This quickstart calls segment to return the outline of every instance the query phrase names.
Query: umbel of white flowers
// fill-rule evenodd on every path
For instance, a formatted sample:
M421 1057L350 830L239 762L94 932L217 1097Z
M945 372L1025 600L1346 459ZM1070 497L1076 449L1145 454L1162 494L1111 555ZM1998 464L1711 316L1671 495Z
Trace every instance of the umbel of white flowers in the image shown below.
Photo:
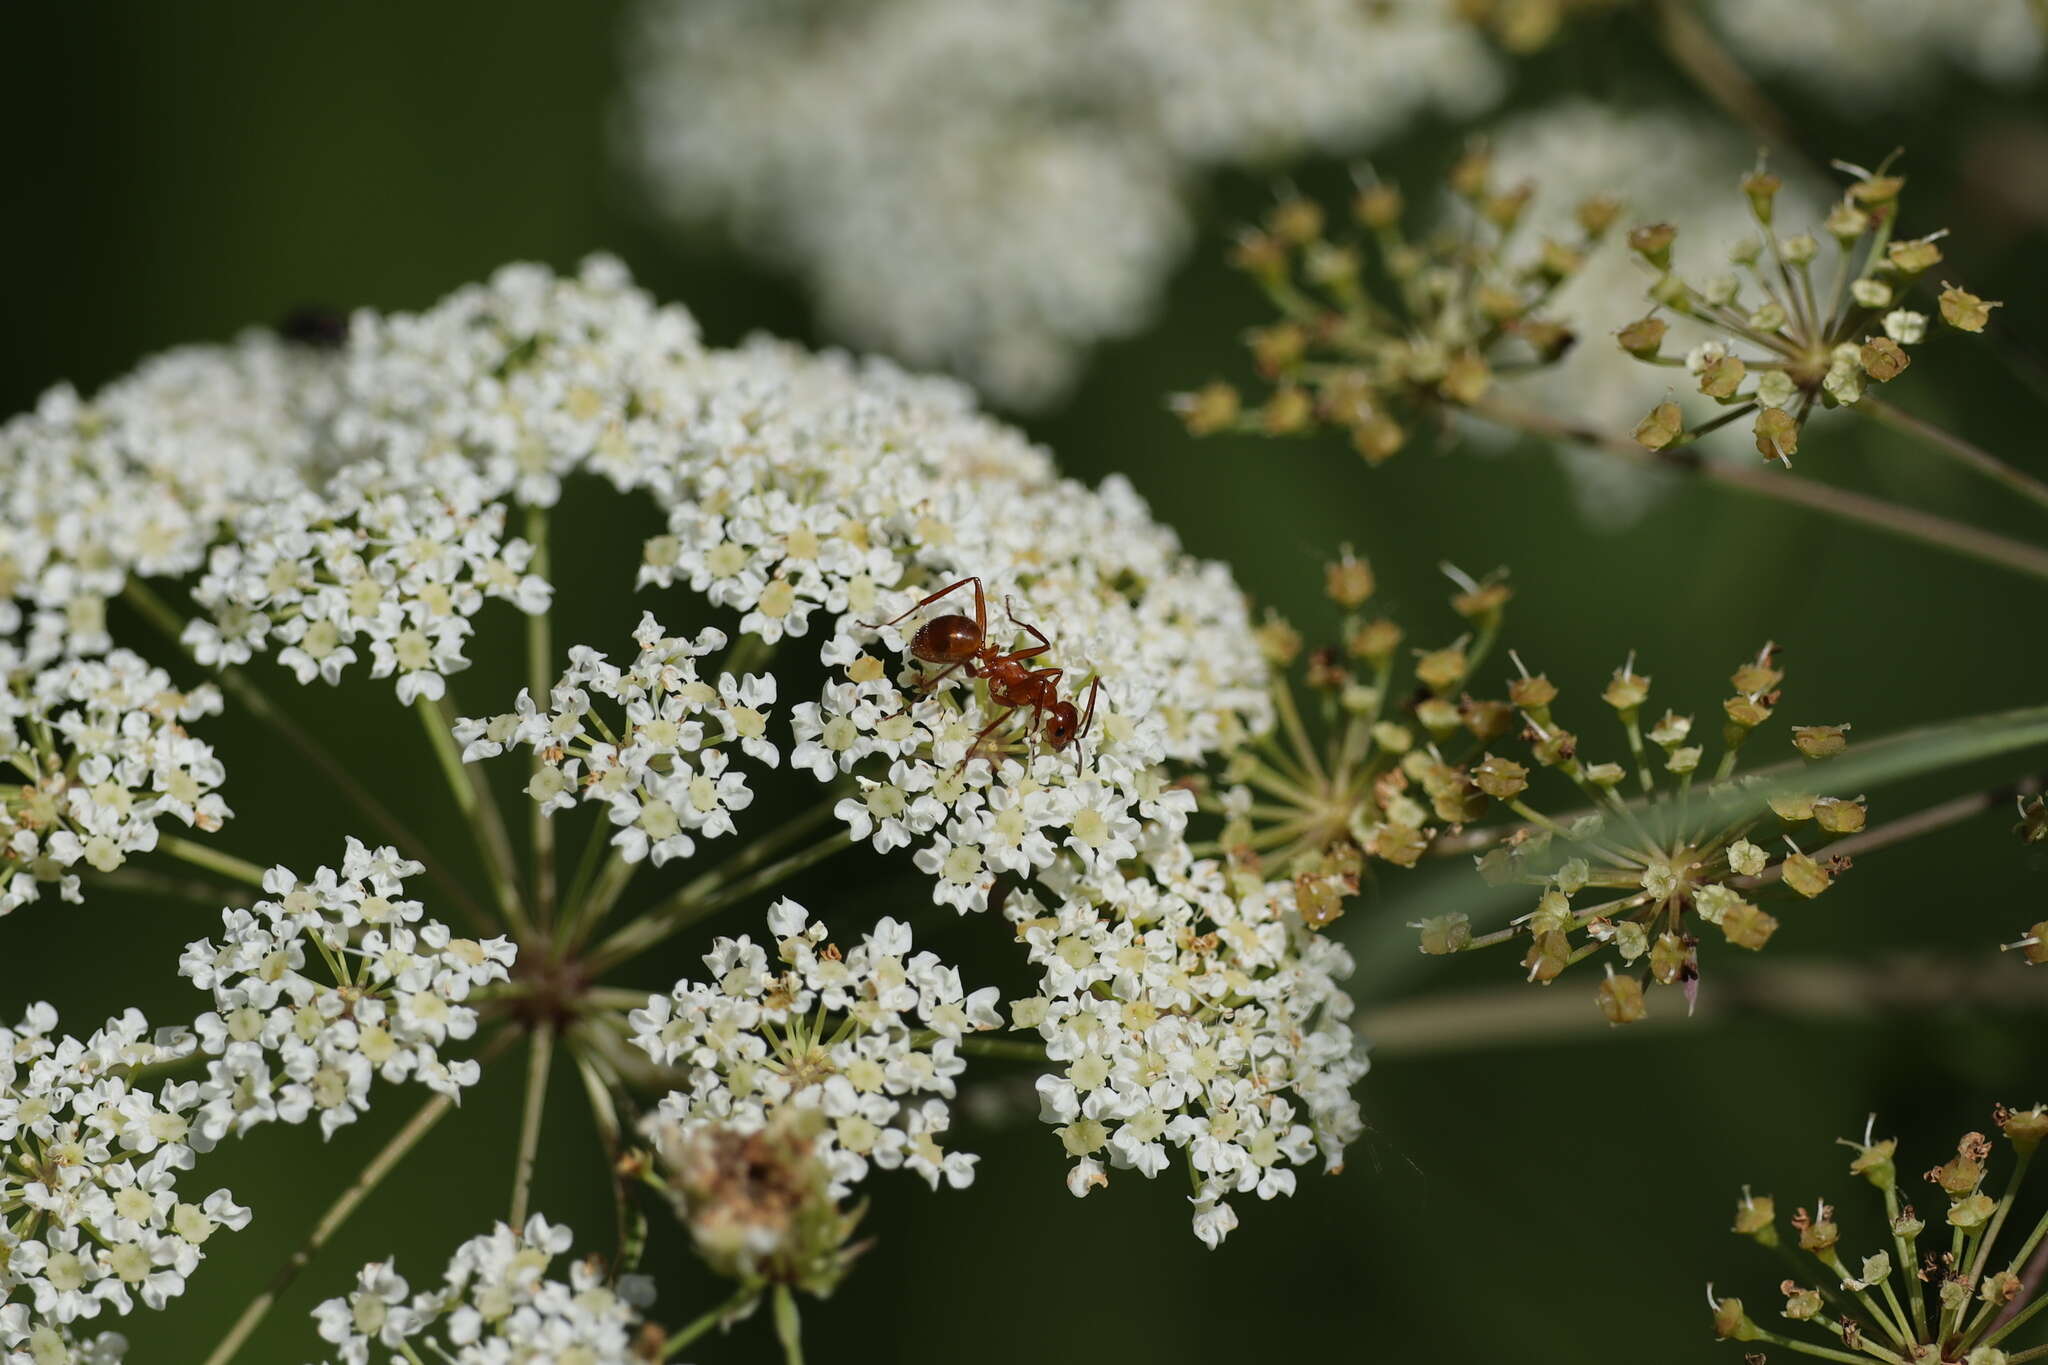
M1191 855L1178 773L1271 727L1273 712L1244 602L1225 569L1191 559L1119 479L1092 490L1058 477L1047 453L979 413L961 386L767 342L707 349L686 311L654 304L608 259L567 278L514 266L416 316L357 313L339 347L302 347L265 334L164 355L89 399L61 387L0 431L0 760L11 770L0 816L0 909L90 916L94 888L138 860L173 858L262 888L179 964L210 1006L146 1046L138 1015L79 1043L38 1012L1 1053L0 1140L72 1125L87 1155L79 1193L0 1184L0 1208L48 1202L4 1260L0 1360L117 1359L122 1343L73 1324L177 1292L211 1230L247 1217L224 1193L182 1203L168 1182L213 1146L278 1122L314 1122L334 1138L388 1085L418 1082L449 1102L477 1079L476 1037L502 1029L537 986L525 958L590 982L674 932L660 905L619 928L601 924L631 878L740 835L764 782L807 789L828 829L814 855L861 848L925 875L933 904L1001 917L1042 978L1006 1021L1042 1039L1044 1116L1076 1163L1069 1188L1085 1194L1122 1169L1153 1177L1180 1159L1193 1175L1195 1231L1213 1245L1236 1223L1232 1196L1283 1194L1318 1153L1333 1167L1359 1123L1347 1089L1364 1069L1340 986L1350 957L1301 923L1290 886ZM969 1181L974 1159L942 1143L969 1036L1005 1023L1000 1001L912 942L903 919L860 928L785 902L770 912L768 941L720 938L705 978L651 999L549 999L641 1044L663 1128L817 1132L830 1179L848 1189L873 1167L905 1167L935 1186ZM469 938L440 923L434 856L350 840L338 865L307 876L242 863L206 842L230 817L208 728L222 707L262 710L277 687L312 709L336 682L367 673L423 719L462 800L464 765L524 760L540 825L579 803L598 808L592 884L570 883L550 919L508 852ZM493 617L548 622L547 513L573 476L652 503L662 523L617 585L661 593L630 640L573 640L565 672L495 685L508 710L461 720L447 692ZM911 656L920 621L943 612L980 615L976 639L995 655L1042 632L1054 675L1038 705L1014 708L976 672L929 670ZM412 1296L385 1267L358 1289L386 1307L374 1329L323 1309L322 1328L345 1353L386 1334L429 1334L453 1360L496 1359L452 1296ZM183 685L112 638L107 604L118 597L223 684ZM557 1307L589 1297L574 1277L519 1282L546 1331L619 1338L629 1297L561 1327ZM139 1069L198 1051L205 1077L141 1090ZM1087 719L1054 743L1044 720L1053 698L1087 703ZM149 1209L84 1198L150 1182ZM828 674L795 696L777 658ZM747 1038L809 1039L798 1061ZM553 1254L561 1233L499 1231Z

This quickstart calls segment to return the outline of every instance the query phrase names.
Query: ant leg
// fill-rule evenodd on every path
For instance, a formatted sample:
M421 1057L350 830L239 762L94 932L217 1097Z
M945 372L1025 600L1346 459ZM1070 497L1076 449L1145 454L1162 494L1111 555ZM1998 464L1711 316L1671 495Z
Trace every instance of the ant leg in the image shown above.
M957 774L975 757L983 741L995 730L1012 716L1017 708L1009 708L1004 711L983 728L968 747L965 754L953 771Z
M1077 771L1085 770L1083 741L1091 728L1100 687L1100 677L1092 680L1088 692L1088 698L1084 717L1075 735L1075 742Z
M956 671L964 667L970 677L978 676L971 660L961 660L950 665L935 674L922 676L916 685L919 691L929 693L937 684Z
M1022 621L1015 616L1010 596L1006 595L1004 600L1005 610L1011 622L1034 637L1038 642L1038 647L1006 656L1012 659L1020 659L1032 657L1045 653L1053 647L1053 642L1035 626Z
M895 625L921 609L941 599L960 588L972 584L975 590L977 619L985 634L986 618L985 600L983 596L981 579L971 576L957 581L924 598L889 621L877 624L861 623L867 629L880 629Z

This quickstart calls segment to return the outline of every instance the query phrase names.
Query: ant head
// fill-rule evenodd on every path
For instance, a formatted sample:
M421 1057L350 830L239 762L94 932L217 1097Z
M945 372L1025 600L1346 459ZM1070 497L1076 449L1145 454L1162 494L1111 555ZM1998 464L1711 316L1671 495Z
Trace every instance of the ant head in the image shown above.
M1077 709L1071 702L1061 700L1046 708L1043 724L1043 729L1047 742L1054 751L1062 751L1075 740L1082 724Z

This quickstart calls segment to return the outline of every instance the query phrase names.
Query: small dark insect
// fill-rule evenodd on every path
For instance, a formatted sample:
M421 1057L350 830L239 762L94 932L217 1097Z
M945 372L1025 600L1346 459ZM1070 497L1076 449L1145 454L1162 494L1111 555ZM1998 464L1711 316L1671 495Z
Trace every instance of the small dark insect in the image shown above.
M278 335L288 341L318 349L339 349L347 343L349 329L348 313L322 306L310 305L294 308L281 319L277 327Z
M1074 702L1058 696L1058 685L1065 671L1057 667L1029 668L1026 662L1049 653L1053 643L1034 626L1017 619L1006 597L1005 610L1012 622L1037 642L1019 649L1004 650L989 639L985 595L980 577L966 577L929 595L883 626L893 625L970 584L974 594L974 615L944 614L925 621L910 640L909 653L922 662L945 666L923 681L927 690L956 670L987 679L990 704L1004 709L978 734L969 754L1018 710L1027 709L1032 713L1024 734L1042 734L1054 752L1062 751L1086 735L1092 723L1101 680L1090 681L1084 714Z

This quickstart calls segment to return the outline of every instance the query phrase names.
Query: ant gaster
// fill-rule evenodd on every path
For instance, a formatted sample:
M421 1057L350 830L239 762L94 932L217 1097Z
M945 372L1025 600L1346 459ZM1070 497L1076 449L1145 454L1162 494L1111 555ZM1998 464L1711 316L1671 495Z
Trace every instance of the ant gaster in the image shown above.
M892 626L963 587L973 586L975 615L944 614L924 622L913 635L908 652L919 661L945 666L922 683L927 690L956 670L964 669L968 676L986 678L991 705L1004 709L977 736L968 751L971 756L984 740L1020 708L1033 712L1024 734L1042 733L1053 751L1061 751L1087 734L1092 722L1101 680L1090 681L1084 715L1073 701L1058 697L1058 684L1065 670L1055 667L1031 668L1025 662L1049 653L1053 644L1039 629L1016 618L1006 597L1004 609L1012 622L1038 642L1020 649L1004 650L989 640L985 594L980 577L965 577L929 595L877 629Z

